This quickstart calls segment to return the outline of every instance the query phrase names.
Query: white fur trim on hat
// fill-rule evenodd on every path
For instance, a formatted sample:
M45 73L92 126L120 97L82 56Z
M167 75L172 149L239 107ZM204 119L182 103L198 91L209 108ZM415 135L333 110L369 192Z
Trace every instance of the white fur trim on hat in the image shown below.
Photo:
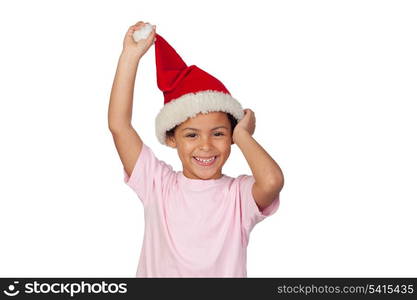
M199 92L186 94L165 104L156 117L155 126L156 135L160 143L166 145L166 132L190 118L195 116L199 113L205 113L219 111L229 113L235 117L237 121L241 120L244 116L244 112L240 103L230 95L222 92L210 90Z

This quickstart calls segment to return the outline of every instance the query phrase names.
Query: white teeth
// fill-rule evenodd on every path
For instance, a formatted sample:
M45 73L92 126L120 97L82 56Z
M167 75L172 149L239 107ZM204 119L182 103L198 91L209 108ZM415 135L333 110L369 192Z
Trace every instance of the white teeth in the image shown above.
M208 163L214 160L215 158L216 157L209 158L211 159L203 159L196 157L195 158L196 160L206 163Z

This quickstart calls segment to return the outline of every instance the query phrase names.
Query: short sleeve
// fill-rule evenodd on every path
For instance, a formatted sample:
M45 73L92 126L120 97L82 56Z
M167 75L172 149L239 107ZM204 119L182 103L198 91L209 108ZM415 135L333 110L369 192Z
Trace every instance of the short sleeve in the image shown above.
M252 191L252 187L255 181L254 176L242 175L237 178L239 185L239 192L242 217L242 227L244 231L247 238L248 239L250 233L254 226L261 221L270 216L276 212L279 206L280 202L278 194L272 203L261 211L258 207L253 196Z
M123 167L124 177L124 182L132 189L133 189L143 203L145 204L153 197L157 194L161 194L166 186L168 181L172 174L175 174L171 166L156 158L153 152L147 145L143 144L143 146L130 176L130 178Z

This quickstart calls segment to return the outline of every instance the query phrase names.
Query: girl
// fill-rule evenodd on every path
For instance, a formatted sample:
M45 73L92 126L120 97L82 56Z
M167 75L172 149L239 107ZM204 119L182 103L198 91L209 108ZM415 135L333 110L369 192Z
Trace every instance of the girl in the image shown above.
M246 252L251 230L259 222L276 211L279 205L279 195L285 181L280 167L254 139L255 115L250 109L243 110L239 103L219 80L196 66L187 66L175 50L157 33L154 25L148 38L134 42L132 33L146 25L141 21L129 28L125 36L111 93L108 114L108 124L124 169L124 180L136 193L144 205L145 219L144 239L136 277L246 277ZM155 48L158 87L164 94L164 105L156 119L156 136L161 143L176 149L184 169L180 172L174 171L171 166L156 158L153 152L141 139L131 124L134 83L139 61L153 43ZM235 178L224 175L221 170L229 156L232 144L236 144L242 152L252 171L253 176L241 175Z

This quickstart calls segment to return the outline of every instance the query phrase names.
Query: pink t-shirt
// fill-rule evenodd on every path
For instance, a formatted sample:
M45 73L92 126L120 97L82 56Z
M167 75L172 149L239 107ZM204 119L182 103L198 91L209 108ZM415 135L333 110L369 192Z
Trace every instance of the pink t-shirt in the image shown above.
M134 190L144 205L145 229L141 253L136 277L247 277L246 269L247 247L251 230L259 222L276 211L279 205L279 194L272 204L261 212L258 208L252 195L251 190L254 180L253 176L242 175L235 178L223 175L220 179L202 180L190 179L184 176L182 172L174 172L171 166L156 158L149 146L143 145L142 149L130 178L124 169L124 182Z

